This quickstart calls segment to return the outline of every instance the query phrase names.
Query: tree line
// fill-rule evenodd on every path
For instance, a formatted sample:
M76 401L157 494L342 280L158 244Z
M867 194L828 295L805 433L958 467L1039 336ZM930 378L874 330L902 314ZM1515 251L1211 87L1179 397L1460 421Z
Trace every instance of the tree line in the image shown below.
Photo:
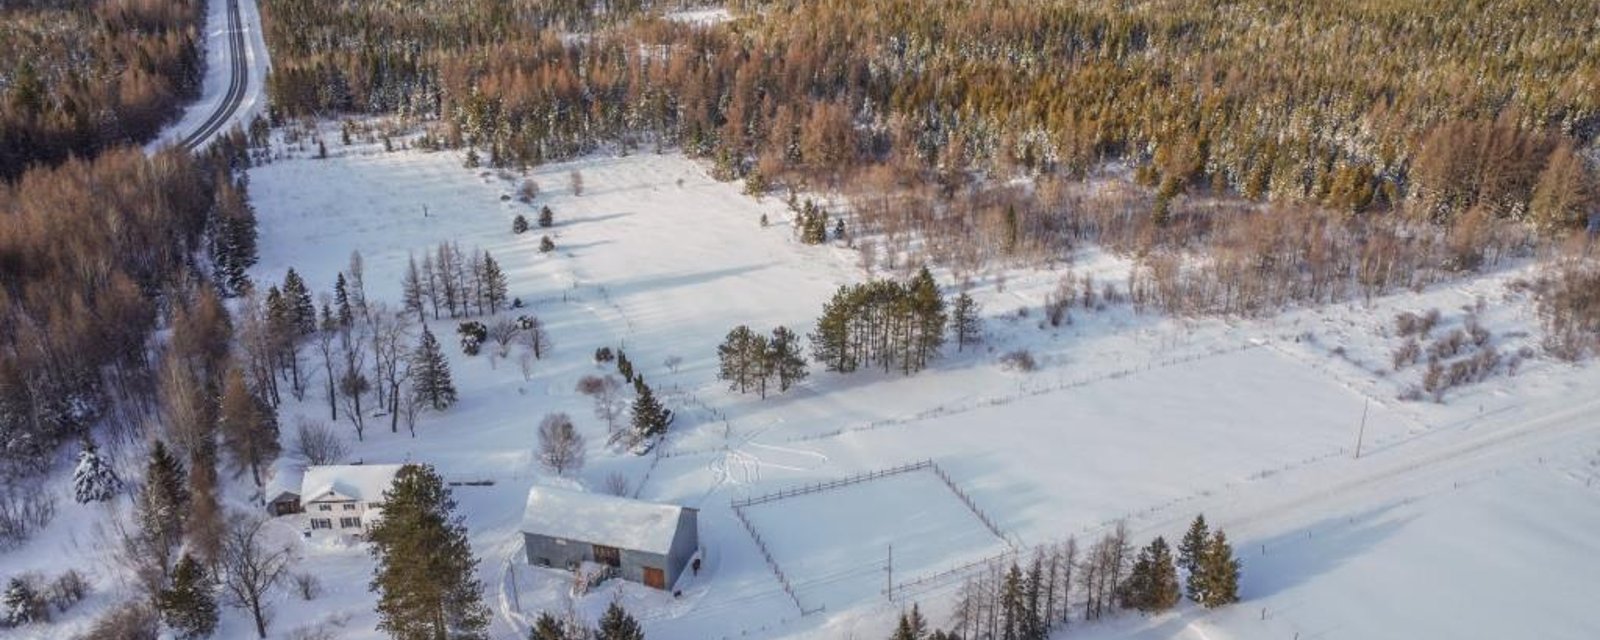
M1036 548L1030 562L991 562L966 580L957 595L947 630L934 630L916 606L901 615L891 640L941 640L952 637L973 640L1044 640L1055 630L1065 628L1072 620L1093 621L1126 609L1155 614L1177 606L1185 595L1201 607L1216 608L1237 602L1240 565L1223 531L1212 531L1201 515L1194 520L1175 551L1160 535L1135 551L1124 523L1119 523L1090 546L1080 548L1075 538Z
M842 286L826 304L810 338L813 359L831 371L847 373L862 367L881 367L886 372L897 368L904 373L911 374L926 368L944 344L947 318L946 304L929 270L925 266L909 281L876 280L851 286Z

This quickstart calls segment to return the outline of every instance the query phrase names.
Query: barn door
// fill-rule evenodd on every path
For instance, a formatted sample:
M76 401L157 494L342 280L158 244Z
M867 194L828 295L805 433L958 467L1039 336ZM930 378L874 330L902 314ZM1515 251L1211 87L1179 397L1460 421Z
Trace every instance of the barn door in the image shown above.
M593 545L593 553L595 562L613 567L620 567L620 551L618 548L599 545Z
M653 588L662 589L666 589L664 574L663 570L651 567L643 567L643 580L645 585Z

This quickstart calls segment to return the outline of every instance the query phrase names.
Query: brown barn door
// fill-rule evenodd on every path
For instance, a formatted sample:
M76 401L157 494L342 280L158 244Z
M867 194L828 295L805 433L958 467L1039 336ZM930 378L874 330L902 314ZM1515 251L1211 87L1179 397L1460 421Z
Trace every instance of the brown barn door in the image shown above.
M620 567L620 551L618 548L599 545L593 545L593 553L595 562L613 567Z
M662 589L666 589L664 573L661 569L650 567L643 567L643 580L645 585L653 588Z

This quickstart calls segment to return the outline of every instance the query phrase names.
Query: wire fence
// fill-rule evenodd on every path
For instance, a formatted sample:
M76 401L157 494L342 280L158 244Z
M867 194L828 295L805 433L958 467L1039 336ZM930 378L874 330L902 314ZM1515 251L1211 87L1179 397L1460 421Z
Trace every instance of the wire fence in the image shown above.
M804 495L816 493L895 475L934 467L931 459L905 464L892 468L864 473L840 479L792 487L762 495L732 501L731 506L738 509Z
M774 558L761 535L745 515L742 507L734 506L733 511L738 519L752 538L766 562L769 568L773 572L781 587L793 602L802 616L822 611L824 607L809 609L802 603L791 583Z

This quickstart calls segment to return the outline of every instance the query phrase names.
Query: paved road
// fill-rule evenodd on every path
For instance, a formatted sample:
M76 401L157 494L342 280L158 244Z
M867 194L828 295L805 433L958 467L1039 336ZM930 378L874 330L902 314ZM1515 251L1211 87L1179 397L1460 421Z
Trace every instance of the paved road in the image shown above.
M249 78L249 67L245 34L237 0L227 0L228 19L227 31L229 39L230 77L226 93L214 112L192 132L179 142L185 149L194 150L202 146L226 124L230 121L242 102L248 90Z

